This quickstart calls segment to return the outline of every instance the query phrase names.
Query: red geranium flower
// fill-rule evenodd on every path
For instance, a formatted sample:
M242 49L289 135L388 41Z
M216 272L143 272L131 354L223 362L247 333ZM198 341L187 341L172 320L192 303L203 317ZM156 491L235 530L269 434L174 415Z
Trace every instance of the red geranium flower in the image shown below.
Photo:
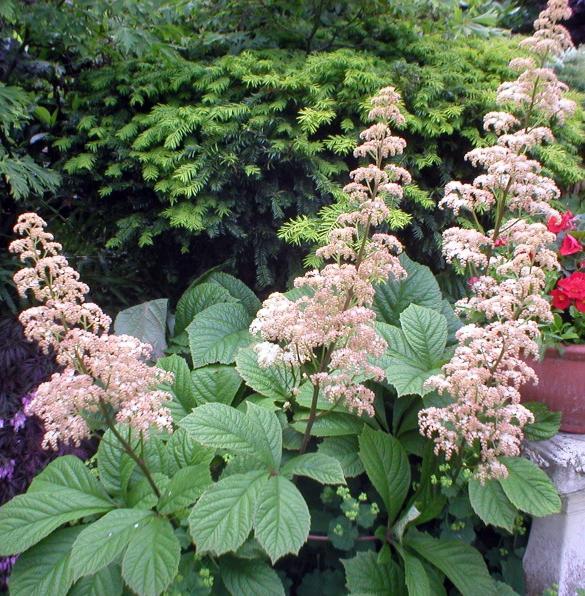
M552 301L551 303L552 307L562 310L564 310L570 306L571 301L567 295L563 291L558 289L553 289L550 293L552 297Z
M574 225L574 216L571 211L566 211L568 212L563 213L560 220L554 216L550 218L547 223L547 229L551 232L557 234L563 231L573 229Z
M576 308L579 312L585 313L585 301L576 301L574 304Z
M561 255L566 256L574 254L581 252L583 248L580 242L575 238L568 233L564 238L559 251Z
M560 290L570 299L580 301L585 301L585 272L574 272L569 276L559 281L556 287Z

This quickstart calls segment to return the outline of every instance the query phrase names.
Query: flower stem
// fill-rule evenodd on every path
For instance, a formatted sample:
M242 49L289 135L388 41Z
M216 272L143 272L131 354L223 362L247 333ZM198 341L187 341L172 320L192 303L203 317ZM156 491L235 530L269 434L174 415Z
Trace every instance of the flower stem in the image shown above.
M144 474L154 493L160 499L161 494L159 489L156 484L144 459L137 454L129 443L116 428L114 422L102 401L100 401L100 410L104 416L108 427L127 453L138 466Z
M319 393L319 385L318 383L313 386L313 392L311 405L308 419L301 446L299 452L301 455L305 452L308 445L310 439L310 435L315 419L316 419L317 405Z

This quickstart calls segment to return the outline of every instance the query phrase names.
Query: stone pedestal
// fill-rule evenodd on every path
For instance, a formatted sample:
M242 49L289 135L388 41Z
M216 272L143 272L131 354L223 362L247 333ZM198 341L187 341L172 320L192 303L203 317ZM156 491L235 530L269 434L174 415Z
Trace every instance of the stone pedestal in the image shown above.
M559 491L562 501L562 510L559 514L533 520L527 548L523 562L526 579L526 596L541 596L544 590L554 585L558 586L558 596L576 596L578 588L585 589L585 435L578 435L561 433L550 440L539 442L528 442L525 451L527 456L547 472Z

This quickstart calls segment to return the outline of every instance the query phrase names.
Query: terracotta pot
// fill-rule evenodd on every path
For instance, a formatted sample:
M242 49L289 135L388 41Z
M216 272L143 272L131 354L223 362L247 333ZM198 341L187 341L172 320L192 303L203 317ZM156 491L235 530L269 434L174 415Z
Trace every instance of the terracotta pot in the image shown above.
M547 349L542 361L526 361L534 369L540 382L536 385L529 383L522 388L522 401L537 401L545 403L551 410L560 411L562 415L560 430L569 433L585 434L585 345L569 345L564 347Z

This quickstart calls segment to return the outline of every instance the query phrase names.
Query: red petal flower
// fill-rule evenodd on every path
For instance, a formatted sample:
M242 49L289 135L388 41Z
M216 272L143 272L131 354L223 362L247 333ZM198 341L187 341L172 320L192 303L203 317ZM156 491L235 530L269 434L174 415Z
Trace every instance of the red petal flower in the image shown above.
M576 301L574 305L579 312L585 313L585 301Z
M558 289L555 289L551 291L552 300L551 304L553 308L557 308L558 309L563 310L569 307L571 303L569 298L563 291Z
M557 234L563 231L573 229L574 225L574 216L571 211L566 211L568 212L563 213L560 220L554 217L549 218L547 225L547 229L551 232Z
M568 277L563 279L558 282L557 287L559 289L571 299L579 301L585 301L585 272L575 272Z
M580 242L575 238L568 233L564 238L559 251L561 255L566 256L574 254L581 252L583 248Z

